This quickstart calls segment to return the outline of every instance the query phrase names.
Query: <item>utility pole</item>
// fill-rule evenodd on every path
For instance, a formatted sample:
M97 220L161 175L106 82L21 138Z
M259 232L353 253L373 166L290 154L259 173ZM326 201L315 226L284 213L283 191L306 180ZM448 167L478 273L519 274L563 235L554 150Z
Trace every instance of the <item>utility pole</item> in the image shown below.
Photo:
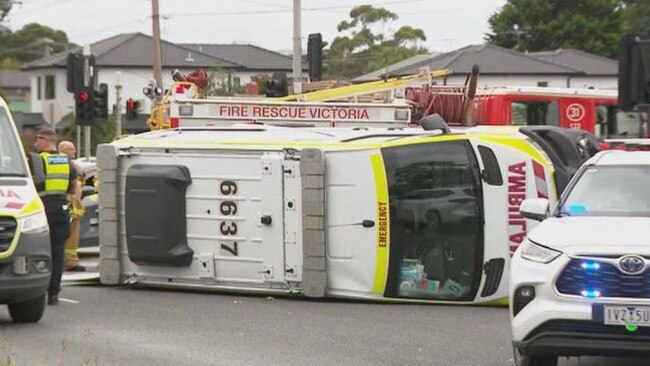
M158 88L162 88L162 74L160 36L159 11L159 0L152 0L152 19L153 53L152 57L153 61L153 68L154 78L156 82ZM160 97L156 95L156 101L159 101Z
M293 5L293 76L293 93L298 94L302 93L302 59L301 36L301 0L294 0Z
M116 121L116 129L115 138L116 140L120 138L122 134L121 110L122 101L121 94L122 89L121 78L121 72L117 71L116 74L116 86L115 84L116 92L116 103L115 107Z

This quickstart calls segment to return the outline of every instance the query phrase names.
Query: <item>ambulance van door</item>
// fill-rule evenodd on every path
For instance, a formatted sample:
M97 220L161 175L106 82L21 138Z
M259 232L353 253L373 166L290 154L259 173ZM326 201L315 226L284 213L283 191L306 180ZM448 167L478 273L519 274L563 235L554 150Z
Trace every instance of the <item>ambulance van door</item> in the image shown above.
M482 280L482 270L484 254L484 228L483 193L477 157L469 141L465 139L383 148L382 153L385 165L390 205L390 248L388 277L385 296L440 301L473 301Z
M167 161L174 164L161 164L160 151L144 149L124 160L125 186L124 202L126 238L124 249L129 259L123 263L122 272L141 278L140 282L163 282L166 286L187 285L248 290L274 289L282 291L288 288L285 282L284 223L284 152L252 152L229 150L198 150L166 148Z

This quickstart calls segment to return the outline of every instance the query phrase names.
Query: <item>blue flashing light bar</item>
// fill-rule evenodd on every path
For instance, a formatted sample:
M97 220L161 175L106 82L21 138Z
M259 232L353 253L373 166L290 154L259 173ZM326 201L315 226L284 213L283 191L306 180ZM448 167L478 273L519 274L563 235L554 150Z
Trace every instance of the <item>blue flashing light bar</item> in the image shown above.
M584 262L580 264L582 268L588 270L596 270L600 269L600 264L596 262Z
M596 290L582 290L581 293L582 296L589 298L596 298L601 296L601 295L600 291Z

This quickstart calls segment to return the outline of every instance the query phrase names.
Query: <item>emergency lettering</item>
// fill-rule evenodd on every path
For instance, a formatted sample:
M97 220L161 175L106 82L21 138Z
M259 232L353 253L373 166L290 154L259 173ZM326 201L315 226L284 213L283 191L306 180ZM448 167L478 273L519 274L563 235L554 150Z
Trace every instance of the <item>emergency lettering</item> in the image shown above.
M509 244L511 256L523 241L527 233L527 226L525 218L519 212L522 201L526 198L526 162L522 162L513 164L508 167L508 193L507 202L508 206Z
M386 247L387 243L388 227L388 213L387 204L384 202L379 202L378 205L378 243L379 247Z

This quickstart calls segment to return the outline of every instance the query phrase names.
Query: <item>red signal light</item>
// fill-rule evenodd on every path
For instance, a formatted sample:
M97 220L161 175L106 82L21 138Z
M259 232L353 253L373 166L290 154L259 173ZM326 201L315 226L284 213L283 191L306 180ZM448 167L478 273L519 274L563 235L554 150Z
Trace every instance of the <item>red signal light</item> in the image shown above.
M79 93L79 99L84 102L87 102L89 99L89 95L88 93L84 91Z
M130 98L127 102L127 107L130 111L131 110L135 109L135 101L131 99Z

